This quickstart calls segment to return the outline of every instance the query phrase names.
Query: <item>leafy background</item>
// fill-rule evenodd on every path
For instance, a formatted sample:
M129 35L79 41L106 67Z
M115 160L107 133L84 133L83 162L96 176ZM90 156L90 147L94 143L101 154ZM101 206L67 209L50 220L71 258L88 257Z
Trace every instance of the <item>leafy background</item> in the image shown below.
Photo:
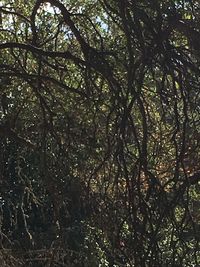
M77 1L41 0L33 1L17 0L13 2L4 0L0 4L0 93L1 99L0 122L0 232L1 240L0 258L3 266L137 266L200 266L199 245L199 233L200 229L199 204L199 145L200 137L199 114L199 47L200 42L199 23L199 1L139 1L123 0Z

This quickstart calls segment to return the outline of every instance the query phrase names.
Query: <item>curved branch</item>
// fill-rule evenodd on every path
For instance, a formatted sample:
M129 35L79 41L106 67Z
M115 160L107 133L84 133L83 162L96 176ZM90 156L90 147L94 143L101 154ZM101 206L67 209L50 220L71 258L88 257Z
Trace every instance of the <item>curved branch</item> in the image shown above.
M86 65L85 61L78 58L71 54L70 52L66 51L46 51L36 47L30 44L21 43L13 42L8 42L0 44L0 50L3 49L9 49L7 48L15 49L13 48L23 49L30 52L35 53L42 56L45 56L53 58L60 57L60 58L69 59L73 61L74 63L79 64Z
M31 24L31 20L30 20L25 16L17 12L4 9L7 7L2 8L4 7L0 7L0 12L4 13L5 14L15 15L19 17L28 23Z
M41 4L45 3L49 3L53 6L57 7L60 10L63 17L65 23L69 26L71 30L74 34L81 47L82 51L86 57L90 49L90 47L84 39L77 28L76 27L73 21L70 17L71 17L71 14L61 2L57 0L37 0L37 1L33 9L32 16L31 14L31 19L33 27L32 28L34 36L34 40L33 44L35 44L36 40L36 35L35 18L38 10Z
M80 95L82 97L87 97L87 94L86 94L78 89L73 88L66 85L51 77L47 76L40 75L40 79L51 82L56 85L57 85L62 88L72 93L74 93ZM12 77L16 76L14 77L29 78L27 79L31 78L35 79L38 78L38 75L30 74L26 73L22 73L17 71L13 69L11 70L14 72L0 72L0 76Z

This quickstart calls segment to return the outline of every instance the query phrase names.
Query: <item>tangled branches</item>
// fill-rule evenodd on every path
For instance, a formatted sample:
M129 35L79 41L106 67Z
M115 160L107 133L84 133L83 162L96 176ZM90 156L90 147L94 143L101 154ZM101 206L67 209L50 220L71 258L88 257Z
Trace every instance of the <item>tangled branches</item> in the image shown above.
M1 156L1 197L2 215L1 231L4 236L2 246L8 248L16 247L33 251L51 247L56 244L56 249L73 250L72 263L76 258L77 253L83 259L80 266L124 266L198 266L200 261L199 248L199 182L200 178L199 161L199 71L199 1L146 1L85 1L67 4L62 1L54 0L46 1L38 0L27 4L21 0L17 5L4 1L0 9L2 20L0 32L2 37L0 67L2 110L0 114ZM22 247L26 240L26 248ZM57 262L52 266L60 266ZM62 264L68 264L63 259Z

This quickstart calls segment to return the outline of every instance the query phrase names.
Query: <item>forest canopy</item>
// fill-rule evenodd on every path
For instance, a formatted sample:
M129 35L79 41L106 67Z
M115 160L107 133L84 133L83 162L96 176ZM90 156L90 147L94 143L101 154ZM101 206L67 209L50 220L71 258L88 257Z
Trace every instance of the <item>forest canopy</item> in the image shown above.
M121 0L1 0L0 5L0 223L0 261L3 267L11 266L50 267L64 266L68 267L135 267L181 267L200 266L199 238L200 232L200 88L200 1Z

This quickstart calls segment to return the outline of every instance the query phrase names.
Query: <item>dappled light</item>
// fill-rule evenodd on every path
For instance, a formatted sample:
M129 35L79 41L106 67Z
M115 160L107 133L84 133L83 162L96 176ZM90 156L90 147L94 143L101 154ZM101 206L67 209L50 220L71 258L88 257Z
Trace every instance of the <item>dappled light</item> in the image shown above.
M185 267L200 266L199 238L200 230L200 95L200 5L198 1L99 0L66 1L58 0L2 0L0 4L0 221L0 262L2 267L12 266L51 267L65 266L74 267L159 267Z

